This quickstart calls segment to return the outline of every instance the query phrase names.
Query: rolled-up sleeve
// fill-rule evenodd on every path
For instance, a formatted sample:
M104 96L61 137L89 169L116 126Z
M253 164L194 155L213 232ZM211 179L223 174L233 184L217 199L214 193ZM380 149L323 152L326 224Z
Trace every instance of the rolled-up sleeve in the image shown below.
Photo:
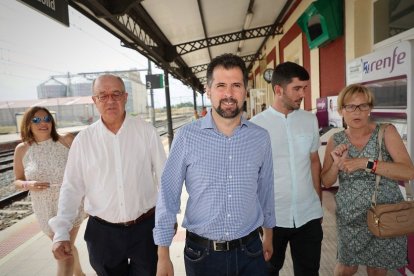
M262 166L260 171L258 185L258 195L261 207L262 207L264 217L264 221L262 226L266 228L272 228L276 226L275 209L274 184L273 160L272 155L272 151L270 139L269 135L267 135L265 140L263 152L264 152L264 158Z

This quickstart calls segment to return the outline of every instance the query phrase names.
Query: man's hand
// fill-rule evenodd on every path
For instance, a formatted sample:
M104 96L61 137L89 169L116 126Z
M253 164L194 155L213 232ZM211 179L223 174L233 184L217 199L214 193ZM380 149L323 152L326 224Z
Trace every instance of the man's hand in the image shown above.
M272 240L273 236L273 232L272 228L263 228L263 235L262 239L263 251L265 261L269 261L273 253L273 244Z
M52 249L53 254L56 260L61 260L67 259L73 257L72 252L70 241L60 241L54 243Z
M169 247L159 246L158 249L158 253L157 272L156 276L173 276L174 274L173 264L172 263L169 254Z

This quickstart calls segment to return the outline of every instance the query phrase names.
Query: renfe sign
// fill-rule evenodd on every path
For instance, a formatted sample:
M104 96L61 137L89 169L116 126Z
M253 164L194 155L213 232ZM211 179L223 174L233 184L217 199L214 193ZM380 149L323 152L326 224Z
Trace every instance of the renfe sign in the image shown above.
M407 75L409 68L409 60L410 44L406 41L401 43L367 55L354 60L348 63L347 68L347 84L363 82L390 77Z
M68 27L69 27L69 23L68 4L66 0L19 0L22 2L57 21Z
M395 66L398 66L406 62L406 56L407 56L406 52L402 51L398 51L399 46L396 46L393 51L392 55L377 59L370 62L368 61L363 61L363 70L365 74L370 74L368 73L376 71L385 70L389 72L387 73L392 73L394 70Z

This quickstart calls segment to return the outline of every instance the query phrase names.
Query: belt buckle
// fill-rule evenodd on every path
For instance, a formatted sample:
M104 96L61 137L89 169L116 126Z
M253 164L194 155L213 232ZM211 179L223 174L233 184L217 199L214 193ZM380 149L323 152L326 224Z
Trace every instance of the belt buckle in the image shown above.
M136 223L134 222L137 220L133 220L131 221L123 222L122 225L126 227L128 227Z
M229 246L229 242L225 241L213 241L213 250L216 251L228 251L230 250Z

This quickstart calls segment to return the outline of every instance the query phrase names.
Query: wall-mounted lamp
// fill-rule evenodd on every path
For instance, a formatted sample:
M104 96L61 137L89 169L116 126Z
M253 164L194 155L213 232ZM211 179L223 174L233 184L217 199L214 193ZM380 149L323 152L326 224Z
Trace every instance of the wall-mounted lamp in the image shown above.
M254 13L250 12L246 14L245 20L243 28L245 30L249 28L252 20L253 14Z

